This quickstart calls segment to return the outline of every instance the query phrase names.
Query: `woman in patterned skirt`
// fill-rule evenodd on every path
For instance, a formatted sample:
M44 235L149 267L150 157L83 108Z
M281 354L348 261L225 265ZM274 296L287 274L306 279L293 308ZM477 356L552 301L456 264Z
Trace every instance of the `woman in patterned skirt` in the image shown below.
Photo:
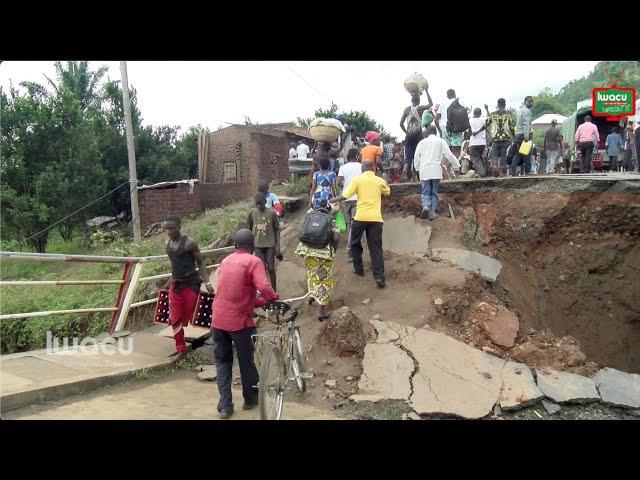
M307 269L307 284L310 295L310 304L315 300L319 306L318 320L322 321L330 317L330 313L325 310L332 295L334 286L333 267L335 253L338 247L339 235L339 230L336 225L335 220L332 220L332 235L329 244L324 248L315 248L307 246L301 242L296 249L295 253L303 258ZM326 200L322 200L323 207L330 211L326 206Z

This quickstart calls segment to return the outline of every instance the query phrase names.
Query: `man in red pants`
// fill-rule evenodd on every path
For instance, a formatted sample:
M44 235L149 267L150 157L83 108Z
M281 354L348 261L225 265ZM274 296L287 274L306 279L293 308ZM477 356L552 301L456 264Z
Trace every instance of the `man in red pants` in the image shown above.
M167 283L169 290L169 323L172 329L177 351L172 356L177 354L176 361L185 357L187 353L187 346L185 342L184 327L186 327L193 316L196 306L198 294L203 282L208 291L212 291L208 273L201 253L198 246L194 240L181 234L181 219L175 216L171 216L166 219L165 224L169 239L166 250L172 265L172 274ZM199 270L196 272L196 263Z

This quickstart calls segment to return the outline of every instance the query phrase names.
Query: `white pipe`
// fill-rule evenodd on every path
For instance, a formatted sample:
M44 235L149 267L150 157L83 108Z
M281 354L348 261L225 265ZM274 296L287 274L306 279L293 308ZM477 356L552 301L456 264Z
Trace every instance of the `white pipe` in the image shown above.
M85 281L77 280L63 280L57 281L53 280L51 281L0 281L0 286L12 286L35 285L93 285L116 284L121 284L124 282L121 280L89 280Z
M16 314L12 314L0 315L0 320L29 318L43 316L58 315L78 313L108 312L112 312L118 310L112 306L108 308L95 308L85 309L65 310L34 312Z

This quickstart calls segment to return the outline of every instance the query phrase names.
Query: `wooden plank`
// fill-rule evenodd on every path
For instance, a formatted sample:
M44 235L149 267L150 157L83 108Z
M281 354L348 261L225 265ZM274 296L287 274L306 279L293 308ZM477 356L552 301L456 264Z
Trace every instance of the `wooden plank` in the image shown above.
M118 332L122 330L126 322L129 311L131 307L132 302L134 293L138 283L142 269L142 264L136 263L134 267L129 284L116 326L114 331Z

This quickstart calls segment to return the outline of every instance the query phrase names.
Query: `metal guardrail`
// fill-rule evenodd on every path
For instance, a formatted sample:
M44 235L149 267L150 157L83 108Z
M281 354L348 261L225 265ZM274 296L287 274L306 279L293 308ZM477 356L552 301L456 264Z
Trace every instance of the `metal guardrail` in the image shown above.
M0 251L0 259L8 259L26 261L83 263L117 263L125 265L121 280L50 280L36 281L22 280L0 281L0 286L39 286L54 285L58 286L79 285L103 285L120 284L114 307L99 307L78 309L19 313L0 315L0 320L20 319L44 316L78 313L113 312L109 328L110 334L123 329L130 309L151 304L156 302L155 298L132 303L134 293L138 283L169 278L171 273L140 277L143 264L170 260L167 255L139 257L121 257L86 255L45 254L35 253L13 252ZM215 249L205 250L201 252L204 258L211 256L231 253L236 250L234 246ZM220 263L205 267L209 270L218 268Z

